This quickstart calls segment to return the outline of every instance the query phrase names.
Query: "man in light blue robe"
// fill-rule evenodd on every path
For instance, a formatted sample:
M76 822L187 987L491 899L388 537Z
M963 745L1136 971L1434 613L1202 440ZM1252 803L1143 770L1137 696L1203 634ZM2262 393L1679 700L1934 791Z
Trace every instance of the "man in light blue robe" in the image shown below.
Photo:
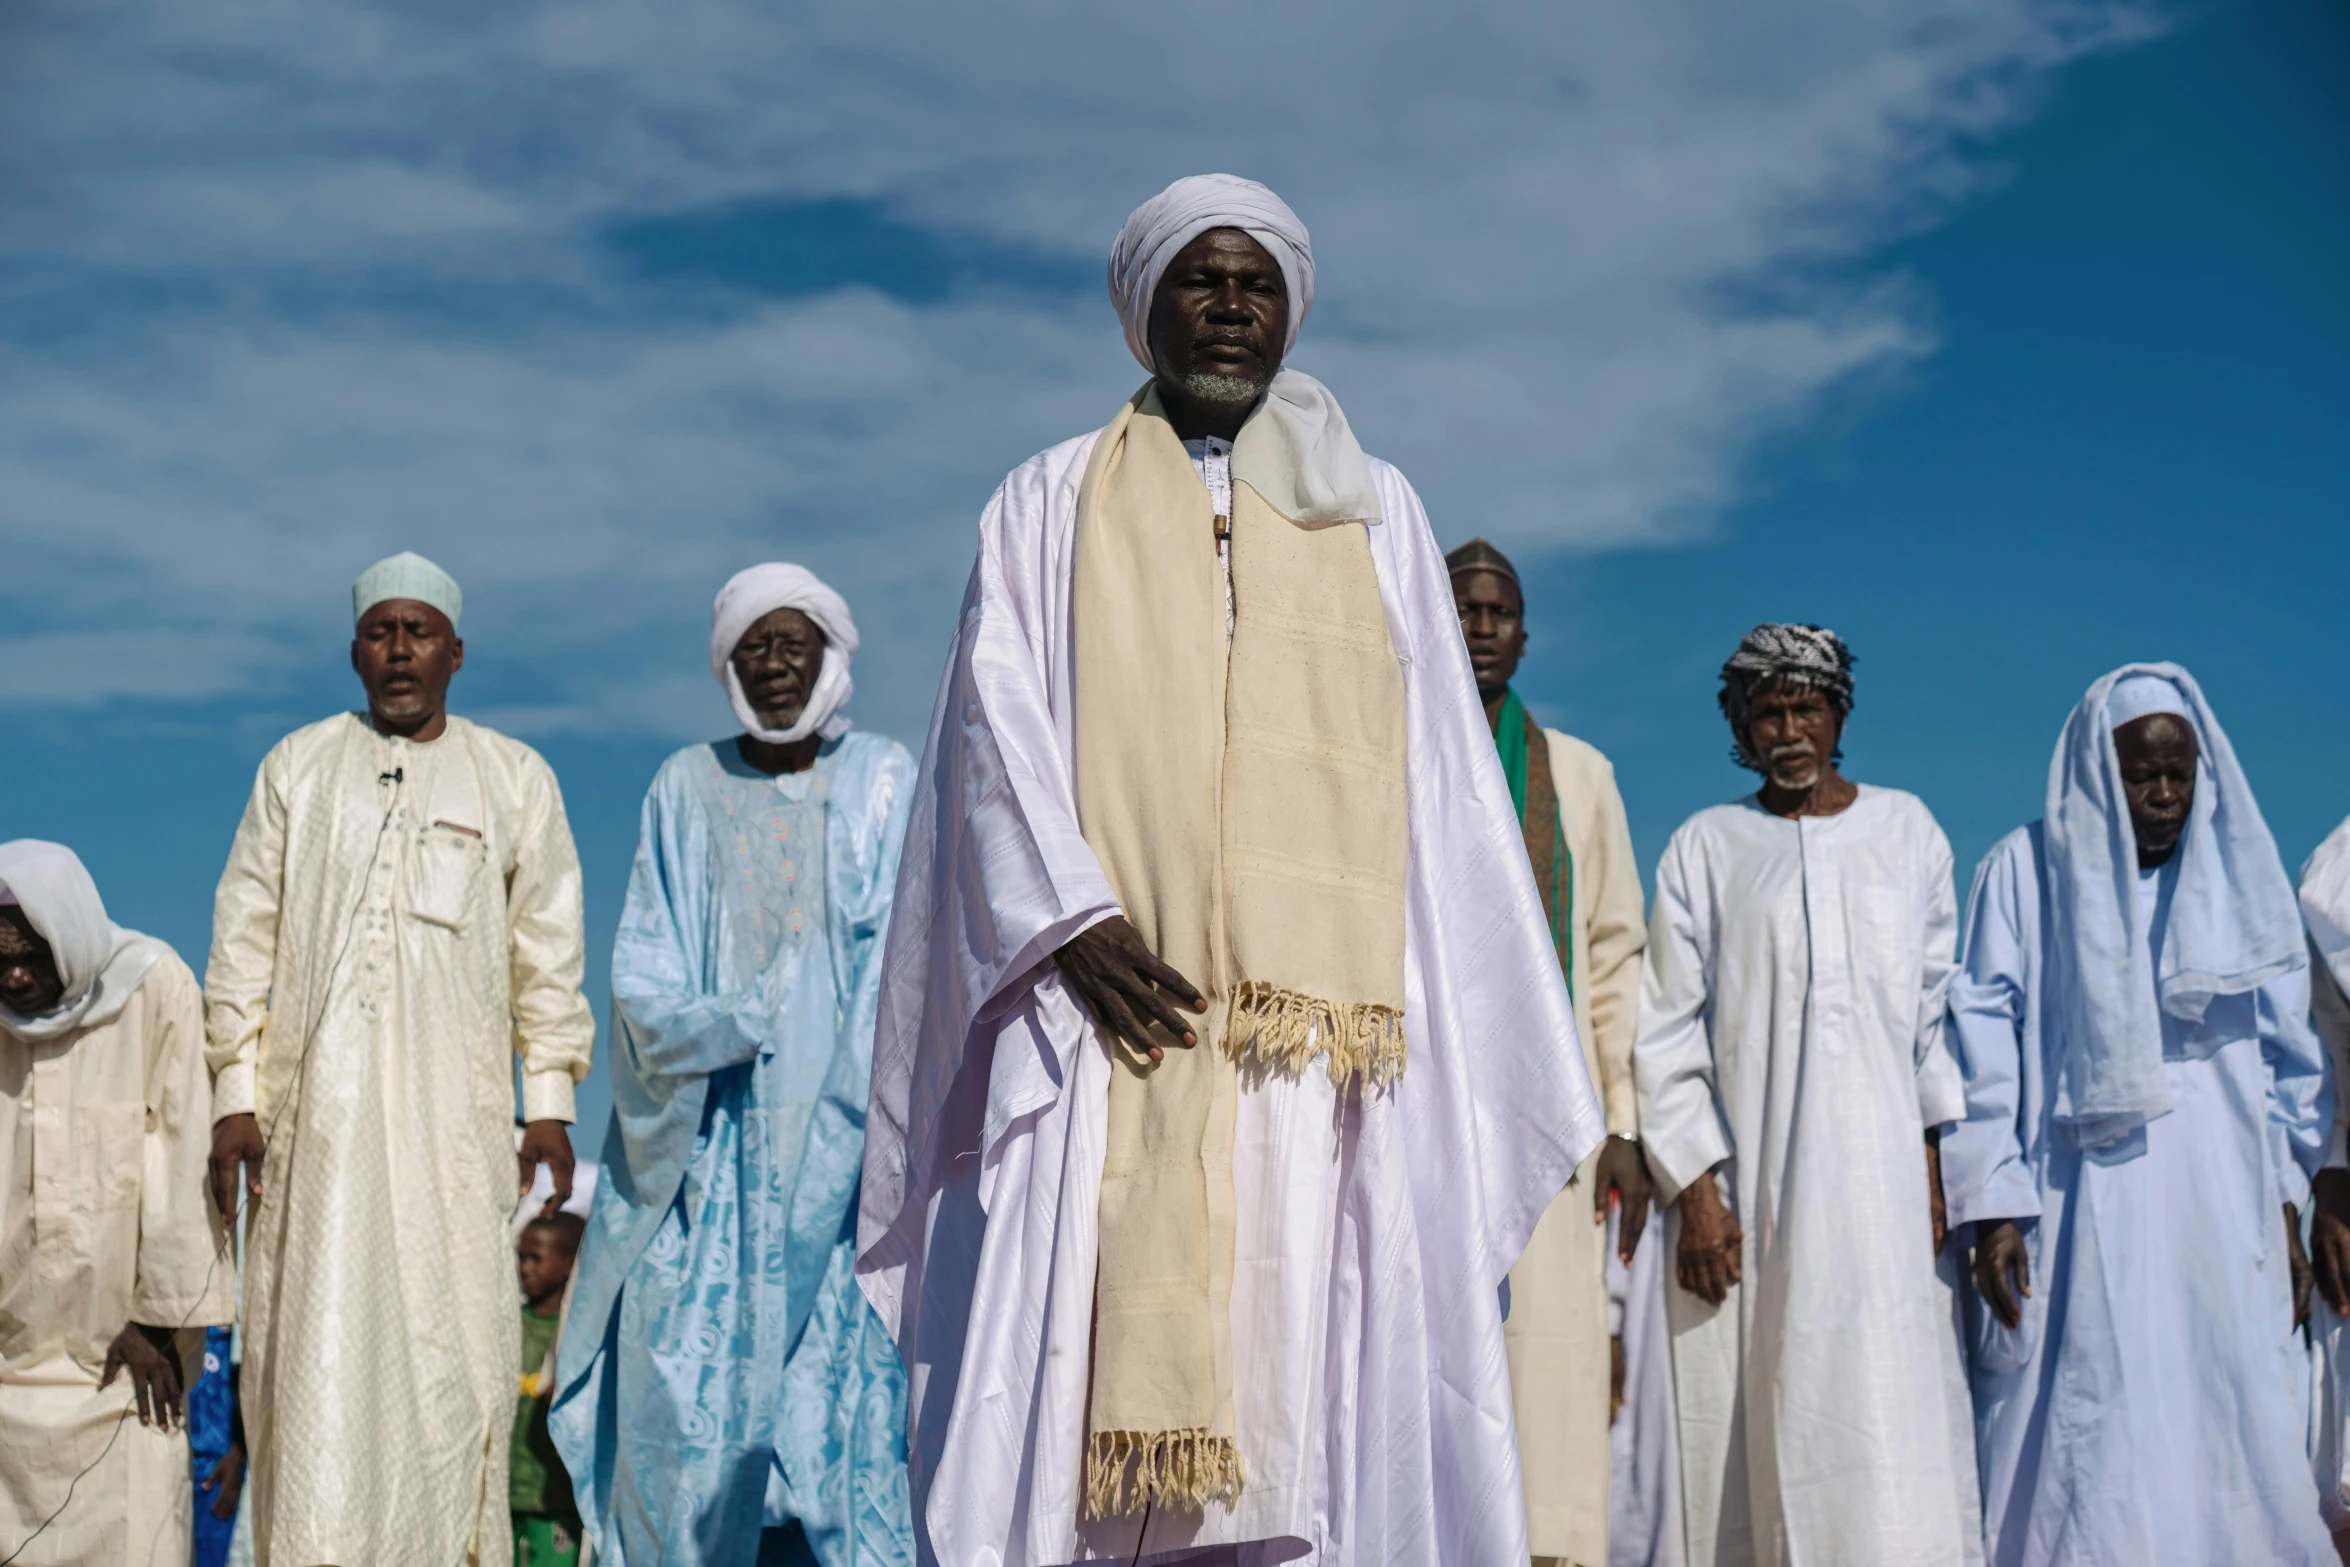
M895 741L852 730L842 712L857 637L845 603L800 567L765 565L737 575L717 601L711 663L747 732L741 738L686 748L665 762L651 788L614 957L613 1123L562 1339L551 1428L602 1567L716 1567L811 1560L830 1567L898 1567L915 1559L906 1478L906 1381L892 1340L854 1282L853 1258L880 959L911 791L912 759Z
M1967 953L1950 1004L1969 1117L1941 1146L1952 1227L1971 1226L1976 1268L1965 1302L1990 1560L2001 1567L2058 1562L2193 1567L2235 1562L2330 1567L2336 1562L2305 1455L2307 1368L2295 1321L2308 1302L2296 1224L2331 1129L2334 1092L2308 1018L2308 971L2294 891L2228 740L2192 678L2174 664L2130 665L2096 682L2070 719L2050 770L2046 816L2003 839L1978 871L1967 917Z

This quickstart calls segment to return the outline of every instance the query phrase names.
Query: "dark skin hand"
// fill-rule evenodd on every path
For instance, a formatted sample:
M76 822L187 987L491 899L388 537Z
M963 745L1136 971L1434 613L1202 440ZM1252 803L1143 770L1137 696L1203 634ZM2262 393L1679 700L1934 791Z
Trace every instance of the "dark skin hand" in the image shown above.
M799 721L814 691L821 669L827 640L815 622L800 610L782 608L770 612L747 628L730 656L736 675L761 727L781 732ZM747 765L773 776L812 768L823 740L813 733L795 742L771 743L746 734L737 738L737 750Z
M128 1322L109 1346L99 1386L102 1391L123 1371L129 1372L141 1423L170 1431L181 1417L181 1391L177 1361L171 1352L172 1334L170 1329Z
M199 1488L204 1491L219 1491L210 1509L215 1518L226 1520L235 1517L248 1461L241 1438L234 1442L212 1468Z
M1676 1263L1680 1287L1715 1306L1722 1303L1730 1286L1741 1283L1743 1230L1719 1191L1715 1172L1709 1171L1692 1181L1680 1196L1682 1220Z
M1523 655L1526 642L1522 596L1515 580L1494 569L1472 567L1453 574L1451 582L1460 623L1489 727L1497 725L1500 708ZM1611 1192L1623 1205L1618 1241L1619 1254L1628 1266L1646 1222L1652 1199L1652 1184L1638 1144L1613 1135L1605 1143L1594 1169L1594 1223L1605 1224Z
M537 1168L542 1163L548 1167L552 1180L551 1194L541 1208L541 1216L553 1217L571 1197L575 1163L568 1133L568 1122L552 1119L540 1119L527 1123L518 1151L518 1197L526 1195L534 1182Z
M2014 1220L2005 1219L1979 1226L1975 1249L1974 1276L1977 1289L1998 1320L2011 1331L2020 1324L2021 1301L2031 1295L2027 1249L2020 1227Z
M1942 1180L1939 1156L1940 1128L1929 1129L1925 1134L1926 1158L1928 1172L1932 1255L1938 1258L1948 1238L1947 1206Z
M2188 821L2193 803L2198 746L2191 724L2174 714L2149 714L2112 731L2122 783L2130 814L2141 869L2156 869L2171 857Z
M1068 984L1104 1032L1126 1040L1155 1063L1164 1058L1160 1039L1172 1039L1187 1047L1197 1044L1196 1034L1175 1009L1177 1003L1203 1013L1207 1004L1195 986L1152 953L1139 934L1123 916L1113 916L1085 930L1058 950L1054 958ZM1148 1030L1153 1023L1165 1032L1156 1039Z
M2350 1316L2350 1170L2328 1169L2319 1171L2312 1184L2314 1255L2311 1259L2315 1285L2337 1315Z
M63 998L64 984L49 943L37 933L22 905L0 905L0 1003L22 1017L32 1017L54 1010Z
M2298 1210L2294 1204L2286 1203L2282 1208L2286 1230L2289 1270L2293 1294L2294 1315L2293 1327L2298 1328L2305 1326L2310 1317L2314 1278L2313 1267L2300 1239Z
M415 600L395 599L370 607L358 622L351 648L352 665L366 689L371 717L378 732L422 742L434 741L446 730L447 688L464 659L463 643L443 611Z
M1212 437L1233 440L1280 366L1286 344L1289 308L1286 282L1277 263L1261 244L1239 229L1222 228L1201 233L1179 251L1163 273L1153 299L1149 331L1159 393L1173 427L1182 439Z
M1833 759L1844 727L1834 704L1816 687L1768 682L1755 690L1750 700L1747 743L1751 754L1762 762L1766 775L1759 801L1767 811L1787 818L1838 815L1857 799L1857 787L1840 775Z

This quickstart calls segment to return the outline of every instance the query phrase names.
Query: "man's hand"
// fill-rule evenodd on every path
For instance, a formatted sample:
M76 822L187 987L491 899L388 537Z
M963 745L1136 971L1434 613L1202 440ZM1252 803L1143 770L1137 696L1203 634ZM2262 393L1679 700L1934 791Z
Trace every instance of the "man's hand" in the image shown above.
M2300 1237L2299 1216L2296 1205L2285 1203L2283 1209L2288 1247L2289 1270L2293 1296L2293 1326L2298 1329L2309 1321L2314 1279L2314 1270Z
M232 1224L236 1216L238 1169L242 1164L246 1191L257 1206L262 1193L261 1176L266 1143L255 1115L247 1113L224 1116L214 1125L212 1150L209 1161L210 1190L217 1210Z
M225 1520L234 1518L241 1493L247 1464L247 1456L241 1443L234 1443L214 1465L198 1489L209 1492L217 1489L219 1494L212 1504L211 1513L215 1518Z
M2313 1214L2312 1238L2314 1253L2312 1260L2316 1286L2336 1314L2350 1316L2350 1170L2328 1169L2319 1171L2312 1184Z
M568 1133L568 1123L553 1118L528 1122L518 1148L518 1197L527 1195L534 1183L537 1167L545 1163L551 1175L552 1191L541 1211L543 1217L553 1217L571 1197L575 1164Z
M1682 1288L1716 1306L1722 1303L1730 1286L1741 1282L1743 1231L1720 1194L1714 1173L1708 1170L1681 1193L1682 1224L1678 1247L1677 1272Z
M109 1346L99 1386L102 1391L126 1368L129 1372L142 1425L153 1425L169 1432L180 1415L181 1397L178 1369L170 1350L172 1335L168 1329L127 1322Z
M1139 934L1123 916L1113 916L1082 932L1058 949L1055 959L1063 976L1102 1029L1125 1040L1155 1063L1163 1058L1163 1051L1146 1030L1154 1022L1185 1046L1195 1045L1198 1037L1167 1000L1171 997L1196 1013L1206 1011L1205 999L1182 975L1151 952Z
M1930 1198L1930 1219L1933 1250L1932 1255L1937 1258L1946 1243L1948 1235L1948 1213L1939 1157L1940 1127L1926 1130L1925 1146Z
M2014 1220L2003 1219L1978 1226L1974 1263L1975 1286L1997 1318L2008 1330L2020 1325L2021 1307L2020 1298L2030 1297L2028 1251L2019 1227Z
M1645 1225L1652 1197L1651 1182L1639 1144L1627 1138L1611 1134L1605 1142L1594 1166L1594 1224L1605 1224L1611 1190L1619 1195L1622 1206L1618 1242L1618 1254L1628 1268Z

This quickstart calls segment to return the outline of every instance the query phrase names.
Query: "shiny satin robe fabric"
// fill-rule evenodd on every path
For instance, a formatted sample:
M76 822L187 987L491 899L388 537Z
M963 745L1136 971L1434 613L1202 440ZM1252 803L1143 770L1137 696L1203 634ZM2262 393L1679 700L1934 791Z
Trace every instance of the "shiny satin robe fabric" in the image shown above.
M1528 1555L1501 1331L1500 1285L1542 1212L1604 1132L1513 808L1467 665L1445 571L1417 498L1395 469L1372 462L1384 521L1369 531L1389 633L1406 670L1410 876L1407 886L1406 1073L1390 1092L1337 1095L1322 1071L1252 1080L1242 1091L1233 1168L1240 1224L1232 1305L1237 1419L1251 1474L1237 1505L1193 1513L1079 1525L1080 1486L1108 1061L1094 1030L1046 960L1066 939L1118 908L1077 828L1072 769L1071 544L1090 435L1052 449L1014 471L981 519L979 553L919 776L883 989L860 1237L860 1277L910 1364L916 1513L941 1564L1048 1564L1219 1547L1226 1562L1506 1562Z

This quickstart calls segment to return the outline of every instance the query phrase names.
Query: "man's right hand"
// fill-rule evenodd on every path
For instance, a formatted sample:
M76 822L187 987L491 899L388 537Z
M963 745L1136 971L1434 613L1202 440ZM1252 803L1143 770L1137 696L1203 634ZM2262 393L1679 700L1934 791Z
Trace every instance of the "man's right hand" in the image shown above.
M2350 1170L2332 1168L2319 1171L2312 1183L2313 1216L2312 1257L2316 1287L2337 1315L2350 1316Z
M1681 1288L1716 1306L1724 1302L1729 1287L1742 1281L1743 1230L1720 1194L1715 1174L1710 1170L1689 1184L1679 1199L1682 1218L1677 1257L1677 1272Z
M255 1115L248 1113L225 1116L215 1123L209 1166L210 1187L217 1210L228 1220L235 1221L239 1164L243 1166L245 1190L257 1205L261 1195L261 1172L266 1143Z
M2001 1220L1979 1227L1975 1248L1974 1271L1976 1287L1999 1321L2011 1331L2020 1324L2021 1299L2030 1297L2028 1254L2019 1226L2012 1220Z
M1205 999L1179 972L1159 959L1124 916L1113 916L1079 933L1054 954L1062 975L1102 1029L1128 1041L1155 1063L1163 1058L1163 1051L1146 1030L1154 1022L1184 1046L1195 1045L1198 1037L1169 1002L1168 996L1197 1012L1205 1012Z

